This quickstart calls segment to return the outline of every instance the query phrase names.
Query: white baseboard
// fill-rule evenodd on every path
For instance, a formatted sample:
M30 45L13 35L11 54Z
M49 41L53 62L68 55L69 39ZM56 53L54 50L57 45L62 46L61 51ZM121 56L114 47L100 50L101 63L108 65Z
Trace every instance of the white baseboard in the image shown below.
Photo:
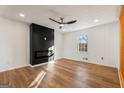
M43 63L35 65L33 65L29 64L20 66L14 67L9 68L1 70L0 72L3 72L13 70L18 69L24 67L31 66L29 67L34 67L41 66L47 64L54 63L54 61L50 61L50 62Z
M16 67L9 68L1 70L0 72L3 72L13 70L25 67L30 66L30 64L26 65L24 65Z

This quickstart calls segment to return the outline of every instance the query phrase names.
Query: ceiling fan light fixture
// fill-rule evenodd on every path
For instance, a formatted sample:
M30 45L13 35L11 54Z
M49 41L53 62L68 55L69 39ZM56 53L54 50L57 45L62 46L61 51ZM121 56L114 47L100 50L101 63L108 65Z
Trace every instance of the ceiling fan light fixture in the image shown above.
M61 27L65 26L63 25L65 24L60 24Z

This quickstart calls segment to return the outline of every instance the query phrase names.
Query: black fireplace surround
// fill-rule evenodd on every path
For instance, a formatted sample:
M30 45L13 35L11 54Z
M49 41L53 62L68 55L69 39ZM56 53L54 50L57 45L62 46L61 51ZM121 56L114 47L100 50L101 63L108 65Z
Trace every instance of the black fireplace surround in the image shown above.
M48 62L54 59L54 30L50 28L42 26L32 23L30 26L30 64L33 65L39 64L42 63Z

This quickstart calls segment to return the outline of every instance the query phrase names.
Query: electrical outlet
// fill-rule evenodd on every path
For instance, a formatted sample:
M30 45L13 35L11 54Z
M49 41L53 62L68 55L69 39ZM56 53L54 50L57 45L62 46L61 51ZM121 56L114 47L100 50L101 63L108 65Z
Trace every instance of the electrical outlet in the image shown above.
M84 57L85 58L81 58L84 60L88 60L88 58Z
M102 60L105 58L101 57L101 61Z
M88 58L85 58L85 60L88 60Z

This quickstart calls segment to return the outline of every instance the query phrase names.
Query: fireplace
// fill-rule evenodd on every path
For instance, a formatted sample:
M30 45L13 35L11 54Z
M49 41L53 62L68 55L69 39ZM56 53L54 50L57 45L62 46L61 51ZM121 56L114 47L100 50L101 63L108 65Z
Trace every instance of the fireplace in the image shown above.
M32 23L30 26L30 63L31 65L35 65L43 63L48 62L54 59L54 30L50 28L42 26Z

